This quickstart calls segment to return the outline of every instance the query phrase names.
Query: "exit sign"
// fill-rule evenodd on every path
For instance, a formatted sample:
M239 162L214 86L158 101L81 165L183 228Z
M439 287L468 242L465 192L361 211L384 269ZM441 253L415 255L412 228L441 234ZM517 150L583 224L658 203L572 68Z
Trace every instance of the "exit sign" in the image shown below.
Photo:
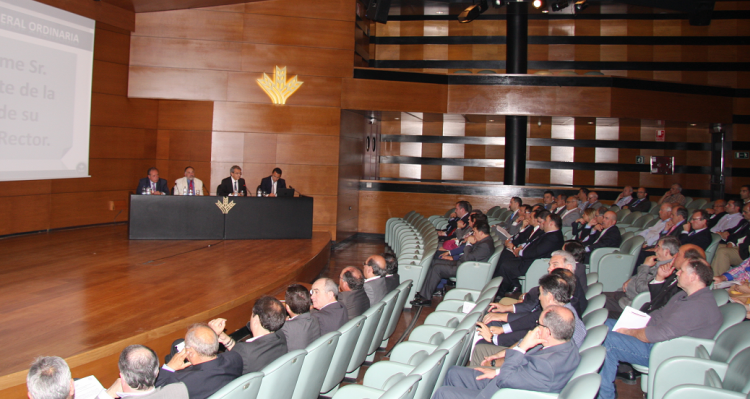
M750 159L750 152L735 152L735 158L738 159Z

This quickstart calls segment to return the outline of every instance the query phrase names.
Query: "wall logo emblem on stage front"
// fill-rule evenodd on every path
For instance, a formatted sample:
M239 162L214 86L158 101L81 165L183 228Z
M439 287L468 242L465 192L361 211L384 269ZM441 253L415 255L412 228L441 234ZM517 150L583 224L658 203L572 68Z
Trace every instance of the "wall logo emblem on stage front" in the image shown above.
M229 201L227 197L223 197L223 204L220 200L216 202L217 207L221 210L223 214L228 214L231 209L236 205L234 201L230 202Z
M263 72L263 79L257 79L258 84L271 99L273 103L283 105L290 96L299 89L303 82L299 81L297 76L292 77L288 82L286 79L286 67L280 68L276 65L273 80L269 78L267 74Z

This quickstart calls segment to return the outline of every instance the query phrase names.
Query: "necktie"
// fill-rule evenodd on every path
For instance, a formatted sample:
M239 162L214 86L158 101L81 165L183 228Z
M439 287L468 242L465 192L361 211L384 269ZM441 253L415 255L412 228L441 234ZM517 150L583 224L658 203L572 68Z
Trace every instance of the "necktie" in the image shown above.
M237 181L235 181L234 184L234 192L237 192L238 191L237 186Z
M191 180L190 179L189 184L188 191L190 192L194 192L193 185L193 181Z
M156 186L154 182L151 182L151 187L152 191L156 191Z

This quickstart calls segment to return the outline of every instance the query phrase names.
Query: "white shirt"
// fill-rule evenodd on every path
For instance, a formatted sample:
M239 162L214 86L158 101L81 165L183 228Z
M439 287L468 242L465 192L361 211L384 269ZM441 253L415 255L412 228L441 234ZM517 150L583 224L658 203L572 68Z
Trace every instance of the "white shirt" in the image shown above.
M637 234L645 238L645 243L649 246L654 245L658 240L662 231L663 231L666 224L670 219L662 220L658 222L653 226Z
M365 278L365 282L367 282L380 278L380 276L373 276L373 277L366 279Z
M277 192L276 190L277 188L277 181L274 181L272 178L272 189L271 193L274 194L278 193Z
M735 227L741 221L743 217L742 217L741 213L737 212L738 213L724 215L711 230L711 232L716 233L726 231Z
M633 197L631 196L624 196L618 201L614 204L621 208L626 205L630 203L633 199Z

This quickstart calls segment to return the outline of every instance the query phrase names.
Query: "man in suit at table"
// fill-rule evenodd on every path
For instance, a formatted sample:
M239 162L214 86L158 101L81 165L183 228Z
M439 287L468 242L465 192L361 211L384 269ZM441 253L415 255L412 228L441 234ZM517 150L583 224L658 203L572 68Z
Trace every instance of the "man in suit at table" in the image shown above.
M592 228L598 231L595 238L593 237L586 242L584 263L588 264L590 260L591 254L595 249L606 247L620 247L622 240L619 229L616 225L617 219L616 213L612 211L608 211L603 215L602 224L598 224Z
M340 275L338 301L346 307L349 320L362 314L370 308L370 301L364 289L365 280L361 271L352 265L343 269Z
M363 273L365 278L364 285L364 290L368 297L370 302L370 307L382 300L388 292L387 285L385 277L386 273L386 263L384 258L379 255L373 255L364 262L363 269Z
M300 284L294 284L287 287L285 294L285 307L289 316L280 331L285 335L287 343L287 348L289 352L299 349L304 349L311 343L320 337L320 329L318 321L310 312L312 307L312 303L309 290Z
M337 301L337 297L339 293L336 283L331 278L320 278L313 283L311 291L311 297L314 309L312 313L318 320L320 328L320 334L323 335L338 329L346 323L349 319L347 309L343 303Z
M168 185L166 180L159 177L159 172L157 168L153 167L148 170L148 177L140 179L136 190L136 194L145 194L146 188L150 188L152 195L169 195L169 190Z
M203 184L201 180L195 177L195 172L193 167L189 166L184 170L185 176L175 181L174 192L175 195L205 195Z
M245 181L242 177L242 171L240 167L235 165L230 168L230 177L225 178L217 188L217 196L227 196L231 194L236 193L243 196L247 196L248 192Z
M554 393L561 392L574 373L580 362L578 349L571 340L575 330L576 318L569 309L559 306L551 306L541 314L539 325L528 333L519 344L504 352L504 363L500 369L482 367L474 368L451 366L448 371L443 384L433 395L433 399L490 399L494 393L503 388L509 388Z
M212 320L208 324L218 336L218 340L226 347L227 351L236 352L241 356L243 365L242 374L246 374L262 370L267 365L288 352L285 334L281 330L286 318L285 308L280 301L273 297L266 295L260 298L255 302L250 320L246 325L252 334L252 338L238 341L224 332L226 319L220 318Z
M272 170L272 175L264 178L261 180L260 187L263 192L268 194L269 197L276 197L277 195L278 189L284 189L287 187L284 179L281 179L282 171L280 168L277 167Z
M181 351L173 355L169 362L162 367L156 380L155 384L157 388L180 382L186 385L191 399L206 399L227 384L243 374L243 361L241 355L234 351L228 351L218 354L219 340L213 329L204 324L196 324L189 328L184 340L185 346Z
M155 352L149 348L141 345L130 345L122 351L118 361L119 377L109 389L100 392L96 399L123 398L128 396L151 399L189 399L189 393L185 384L180 382L155 388L155 382L159 372L159 360Z

